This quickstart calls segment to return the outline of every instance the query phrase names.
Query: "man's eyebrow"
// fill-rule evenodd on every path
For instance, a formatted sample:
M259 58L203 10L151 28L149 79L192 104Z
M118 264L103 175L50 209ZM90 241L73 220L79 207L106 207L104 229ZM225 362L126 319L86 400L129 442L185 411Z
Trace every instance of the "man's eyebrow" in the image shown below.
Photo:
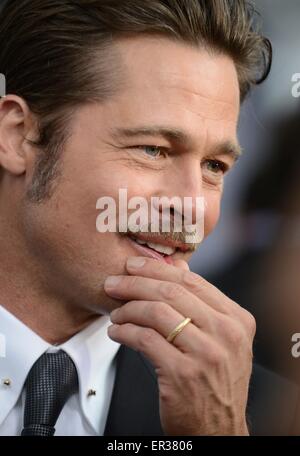
M114 129L111 133L113 137L117 139L124 138L132 138L138 136L154 136L163 138L168 140L171 142L176 142L188 148L192 146L192 141L190 136L184 131L180 129L162 126L142 127L124 128L118 128ZM218 144L217 148L214 148L213 155L231 155L235 161L238 159L242 153L242 149L238 142L227 140L222 143Z
M221 143L214 149L213 154L214 155L227 155L232 156L232 157L236 162L241 155L242 155L243 151L243 150L239 143L228 140Z
M113 131L112 134L114 137L118 137L129 138L137 136L153 136L162 137L171 141L176 141L185 144L190 142L189 136L183 131L179 129L160 126L155 126L151 127L145 127L123 128L118 128Z

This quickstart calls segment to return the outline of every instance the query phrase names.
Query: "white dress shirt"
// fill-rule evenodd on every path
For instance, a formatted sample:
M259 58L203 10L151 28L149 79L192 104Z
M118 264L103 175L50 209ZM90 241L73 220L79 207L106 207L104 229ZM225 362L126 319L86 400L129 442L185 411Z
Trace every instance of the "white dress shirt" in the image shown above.
M66 342L58 346L54 346L46 342L0 305L0 436L11 436L20 435L23 428L23 419L25 399L24 383L31 368L38 358L46 351L55 351L62 349L70 356L77 368L79 383L79 392L72 396L66 403L55 426L55 436L65 435L90 436L103 435L115 380L116 360L116 354L120 345L109 338L107 334L107 328L110 324L110 316L102 316L82 331L78 333Z

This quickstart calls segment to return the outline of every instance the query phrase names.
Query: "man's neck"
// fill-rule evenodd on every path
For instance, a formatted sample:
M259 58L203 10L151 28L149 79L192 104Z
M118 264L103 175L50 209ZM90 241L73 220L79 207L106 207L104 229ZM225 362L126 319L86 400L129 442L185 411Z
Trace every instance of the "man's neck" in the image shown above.
M26 256L22 256L22 252L18 248L12 249L12 255L8 246L4 247L0 237L0 251L5 253L1 256L0 273L0 304L42 338L46 341L52 344L61 344L86 327L99 317L99 315L85 310L61 297L55 295L51 295L39 282L38 277L40 271L35 273L34 266Z
M33 302L29 303L27 299L23 301L22 305L12 298L6 298L1 291L0 296L0 303L3 307L44 340L53 345L59 345L65 342L89 325L99 317L99 315L82 315L81 318L72 318L71 312L61 308L52 308L50 312L49 311L48 305L51 306L51 302L45 305L37 305ZM77 313L75 309L73 309L73 313Z

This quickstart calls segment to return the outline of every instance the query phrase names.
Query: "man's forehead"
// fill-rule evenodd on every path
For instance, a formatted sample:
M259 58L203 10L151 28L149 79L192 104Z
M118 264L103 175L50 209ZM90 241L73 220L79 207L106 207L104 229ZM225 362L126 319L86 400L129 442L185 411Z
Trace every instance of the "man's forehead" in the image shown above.
M183 145L190 149L199 149L199 144L203 142L207 132L212 140L212 147L216 150L229 153L236 158L240 155L241 149L236 138L236 130L240 108L239 97L239 87L234 63L228 58L219 54L212 55L203 49L198 50L181 43L175 43L168 39L141 39L125 40L126 57L125 61L127 68L124 87L113 100L104 106L104 114L112 136L117 140L140 137L142 139L147 137L163 138L170 142ZM164 52L173 46L175 54ZM178 61L177 48L183 59ZM199 57L199 62L195 63L195 56ZM154 61L153 55L157 56Z
M203 45L196 46L191 44L179 41L162 36L154 36L143 35L116 40L115 48L122 62L127 66L127 70L139 66L141 71L145 68L147 73L150 68L152 73L158 74L164 72L169 79L170 76L179 77L183 72L192 79L193 75L190 69L194 69L196 79L198 74L205 73L207 76L207 71L219 71L216 67L217 63L222 63L235 69L235 63L232 57L225 52L218 51ZM202 64L205 60L205 65ZM142 66L139 65L143 62Z
M194 48L183 43L173 42L167 38L153 39L142 38L129 40L129 45L125 39L123 65L125 62L124 81L124 89L119 92L120 98L116 97L115 101L129 105L130 111L136 111L138 116L143 110L160 112L164 116L164 106L173 110L180 109L188 110L200 117L219 120L223 119L237 121L240 106L239 91L239 85L235 65L232 59L222 54L210 53L206 50ZM145 48L142 46L145 40ZM121 109L126 109L125 105Z

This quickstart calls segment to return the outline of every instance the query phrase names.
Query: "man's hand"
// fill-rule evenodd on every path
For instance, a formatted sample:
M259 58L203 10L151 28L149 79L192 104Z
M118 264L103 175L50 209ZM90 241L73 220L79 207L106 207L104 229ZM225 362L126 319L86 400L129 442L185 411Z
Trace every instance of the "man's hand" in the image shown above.
M234 302L197 274L190 272L186 263L176 266L148 258L133 257L128 259L127 266L129 276L112 276L121 280L113 287L109 287L109 277L105 284L105 291L111 296L128 302L111 313L111 320L114 324L108 328L108 335L114 340L144 354L154 365L158 377L161 424L166 435L248 435L245 414L249 382L252 369L252 345L255 332L255 321L251 314ZM193 319L175 338L172 344L165 339L175 327L187 317ZM138 260L140 265L133 265Z

